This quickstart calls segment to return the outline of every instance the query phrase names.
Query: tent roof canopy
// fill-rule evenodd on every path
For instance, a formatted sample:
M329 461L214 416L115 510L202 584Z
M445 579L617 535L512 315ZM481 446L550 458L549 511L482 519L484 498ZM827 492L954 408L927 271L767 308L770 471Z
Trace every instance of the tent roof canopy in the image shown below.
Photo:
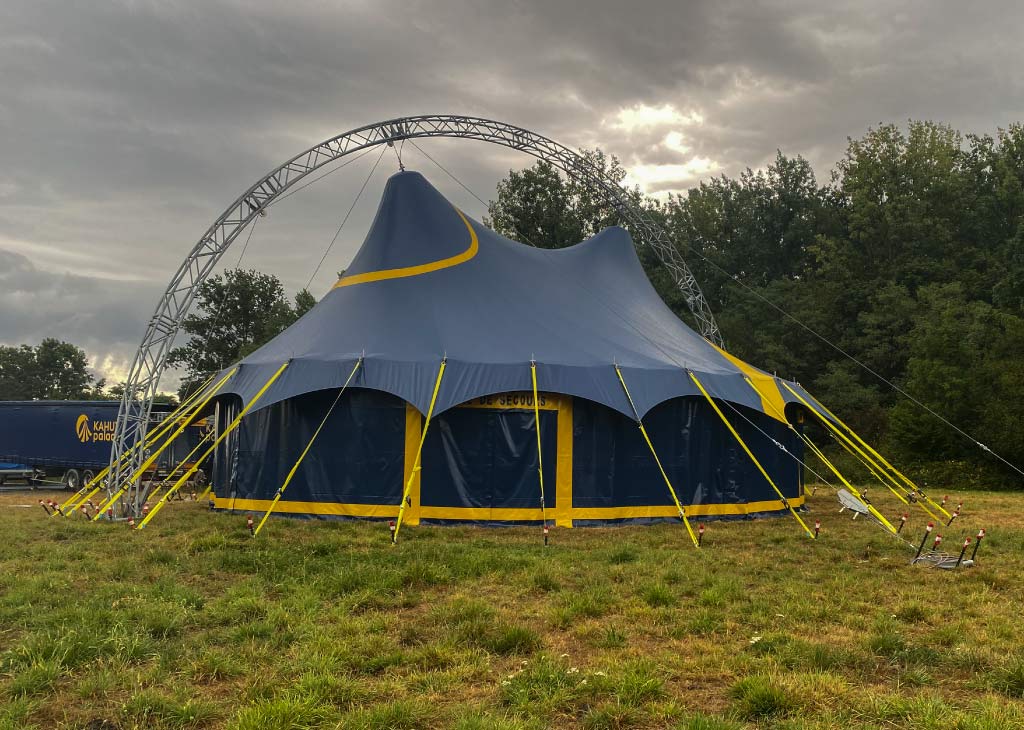
M247 403L284 361L292 363L259 400L258 408L310 391L341 387L359 357L365 361L350 386L390 392L426 413L442 357L448 360L434 412L439 412L482 395L531 389L530 362L536 361L539 389L591 399L632 417L633 413L614 369L618 365L641 416L659 403L675 397L700 395L686 371L693 371L712 395L778 417L793 397L770 376L723 352L688 327L663 303L645 275L628 232L613 226L574 246L553 250L535 248L504 238L458 211L418 172L405 171L390 177L368 236L342 278L318 304L284 332L246 358L223 392L238 394ZM752 378L765 400L745 380Z

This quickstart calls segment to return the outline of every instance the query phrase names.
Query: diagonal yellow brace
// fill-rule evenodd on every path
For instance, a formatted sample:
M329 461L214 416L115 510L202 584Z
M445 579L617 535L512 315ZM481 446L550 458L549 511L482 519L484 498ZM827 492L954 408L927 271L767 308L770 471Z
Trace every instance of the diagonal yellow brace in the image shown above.
M270 378L250 400L238 415L210 446L195 462L175 483L154 506L147 516L139 523L136 529L141 529L147 525L170 499L188 480L198 470L199 466L227 437L240 424L243 417L247 414L290 364L290 360L279 367Z
M872 466L883 474L888 474L873 459L843 433L831 420L783 381L782 384L809 410L816 415L819 420L826 428L846 449L865 462L870 470ZM895 496L903 503L909 505L910 503L900 490L904 488L890 477L892 484L883 480L876 473L876 477ZM914 502L927 514L933 519L938 519L921 501Z
M863 502L873 516L887 529L895 535L897 530L880 512L864 499L860 493L807 436L799 431L786 419L784 414L779 412L777 407L771 406L779 417L787 426L825 465L844 485L851 493ZM762 402L771 403L762 394L750 378L745 378L746 382L761 396Z
M360 357L342 387L306 446L289 472L281 487L277 491L270 506L253 532L253 539L257 536L269 518L274 509L282 497L284 492L288 486L322 430L326 424L345 391L363 362L364 358Z
M109 465L104 468L78 492L71 497L59 508L59 512L66 517L72 514L84 504L102 488L101 482L110 470ZM190 406L198 396L202 395L204 390L215 377L214 373L193 394L181 402L178 407L167 416L161 425L146 437L144 446L148 446L156 441L169 430L177 415ZM118 464L123 463L136 449L135 445L119 458ZM86 495L75 501L82 494Z
M898 477L908 486L923 497L934 507L942 512L947 518L951 517L951 514L925 494L917 485L894 466L872 447L851 428L830 410L813 396L811 396L812 400L837 422L882 464Z
M684 524L695 547L700 548L700 543L690 524L684 509L670 480L655 450L629 391L619 368L616 364L614 368L636 418L637 424L643 437L646 442L665 483L677 508L680 519Z
M815 540L815 535L800 517L780 490L767 472L711 397L700 381L692 371L688 371L689 376L697 386L713 409L742 448L800 525L811 538Z
M106 509L110 508L126 493L128 489L156 460L165 449L178 438L187 426L191 417L202 410L230 378L237 372L239 368L235 367L222 377L201 402L193 408L187 416L183 416L177 429L143 464L126 482L124 486L120 489L101 505L92 521L98 521Z
M540 503L542 515L542 520L544 532L545 546L547 543L547 527L545 497L542 456L542 445L540 427L539 402L536 368L536 362L531 360L531 374L533 394L533 401L535 416L535 427L537 440L538 456L538 471L540 495Z
M397 544L397 539L416 473L420 471L420 462L423 448L439 390L446 367L446 356L441 362L432 395L414 462L410 475L404 490L394 531L392 535L392 545Z

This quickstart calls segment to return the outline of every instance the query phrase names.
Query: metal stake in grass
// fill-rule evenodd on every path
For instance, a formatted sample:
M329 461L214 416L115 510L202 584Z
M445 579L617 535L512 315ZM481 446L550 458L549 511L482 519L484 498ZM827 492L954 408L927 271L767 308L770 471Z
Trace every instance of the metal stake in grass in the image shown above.
M41 499L38 500L39 505L43 508L47 515L51 515L52 514L46 503Z
M821 524L820 520L816 520L815 523L814 534L815 532L815 537L816 539L819 535L821 527Z
M972 554L970 559L972 564L973 564L980 545L982 540L985 536L987 532L983 529L980 529L978 533Z
M947 526L950 526L955 519L960 516L961 509L962 507L962 503L960 503L950 517L949 521L947 522Z
M937 534L932 548L932 552L937 552L940 546L943 539L941 534Z
M255 537L255 532L253 519L251 515L247 515L247 527L251 535L251 536Z
M932 531L934 527L934 523L929 522L926 527L926 531L919 546L915 559L919 558L923 550L928 537Z
M971 537L966 537L965 539L960 553L956 565L953 567L958 568L961 564L967 549L971 541Z
M698 547L701 547L703 538L705 531L705 525L701 522L698 527Z
M908 519L909 515L908 513L904 513L901 517L900 524L897 530L896 534L900 534Z

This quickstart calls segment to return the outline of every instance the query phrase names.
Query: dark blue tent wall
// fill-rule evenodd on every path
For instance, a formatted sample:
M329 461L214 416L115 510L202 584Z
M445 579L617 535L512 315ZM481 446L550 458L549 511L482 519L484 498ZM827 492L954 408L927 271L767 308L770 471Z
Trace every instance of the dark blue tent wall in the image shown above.
M411 521L532 522L540 519L535 422L530 393L482 399L444 412L432 421L424 447L417 500L408 516ZM675 511L668 490L634 421L605 406L583 399L542 394L541 430L548 516L563 525L674 519ZM294 477L276 511L301 516L390 518L396 515L422 425L422 415L390 394L354 388L344 395ZM692 515L735 516L780 510L782 503L706 402L691 397L669 400L650 411L645 420L658 454L683 503ZM334 400L335 391L320 391L281 401L244 419L235 450L214 475L218 508L265 510ZM800 457L800 442L786 426L749 408L744 414L757 428L733 413L730 420L789 499L802 503L800 464L770 443L769 436Z

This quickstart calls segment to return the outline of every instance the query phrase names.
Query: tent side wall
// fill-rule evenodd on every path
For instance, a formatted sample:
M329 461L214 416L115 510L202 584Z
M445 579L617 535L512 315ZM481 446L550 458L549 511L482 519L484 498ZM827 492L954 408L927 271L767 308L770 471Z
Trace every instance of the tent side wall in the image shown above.
M476 399L436 416L429 427L420 470L413 479L407 523L465 521L493 524L541 521L533 401L531 393L507 393ZM547 517L559 526L676 519L675 506L634 421L602 405L579 398L540 393L540 414ZM390 394L353 388L341 399L274 513L323 518L394 518L412 467L424 420L417 410ZM784 510L781 502L706 403L693 397L663 402L644 418L656 449L689 515L710 517L742 516ZM214 476L215 508L264 511L333 402L335 391L319 391L298 396L257 411L243 419L235 448L219 454ZM803 502L800 466L742 418L729 411L729 418L793 505ZM800 455L799 443L784 425L756 411L744 410L744 415L792 452Z

